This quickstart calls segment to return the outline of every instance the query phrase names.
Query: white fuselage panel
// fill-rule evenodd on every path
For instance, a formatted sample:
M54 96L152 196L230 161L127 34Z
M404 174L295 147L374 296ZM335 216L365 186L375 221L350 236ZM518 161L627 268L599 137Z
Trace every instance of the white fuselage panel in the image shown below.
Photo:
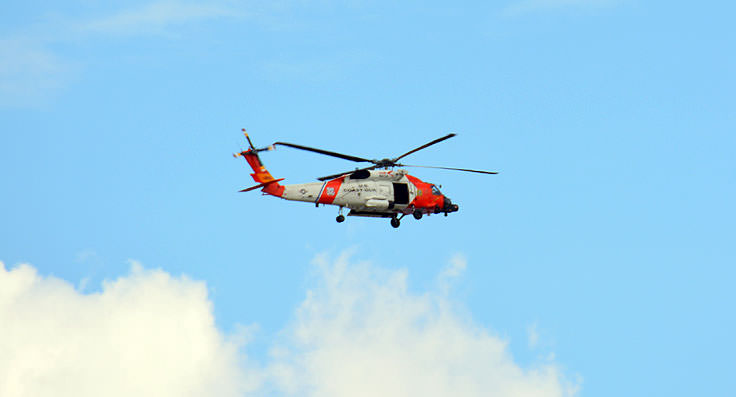
M382 170L378 171L373 170L367 178L353 179L348 176L325 182L320 182L286 185L282 199L335 205L361 211L382 212L391 211L400 211L413 201L417 194L417 188L405 177L405 170L389 171ZM408 194L408 200L404 203L396 203L394 188L394 184L407 184Z

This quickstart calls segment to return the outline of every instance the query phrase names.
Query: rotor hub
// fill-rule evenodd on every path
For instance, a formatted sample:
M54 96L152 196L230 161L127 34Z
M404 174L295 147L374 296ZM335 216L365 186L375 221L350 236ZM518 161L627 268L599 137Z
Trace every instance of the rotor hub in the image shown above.
M387 158L383 158L385 159L377 160L372 160L372 161L375 165L375 167L380 168L388 168L396 166L395 160Z

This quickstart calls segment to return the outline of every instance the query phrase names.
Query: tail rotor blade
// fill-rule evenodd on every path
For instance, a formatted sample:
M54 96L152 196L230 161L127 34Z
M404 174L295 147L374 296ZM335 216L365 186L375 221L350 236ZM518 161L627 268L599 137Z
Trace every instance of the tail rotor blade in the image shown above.
M249 144L251 149L255 149L255 148L252 142L247 133L245 128L243 128L242 131L244 134Z

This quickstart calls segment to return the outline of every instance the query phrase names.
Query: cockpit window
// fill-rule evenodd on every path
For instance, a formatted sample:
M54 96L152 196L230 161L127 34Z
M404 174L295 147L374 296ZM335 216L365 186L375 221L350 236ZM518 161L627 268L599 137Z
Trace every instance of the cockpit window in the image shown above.
M439 189L434 185L431 186L432 194L435 195L441 195L441 193Z

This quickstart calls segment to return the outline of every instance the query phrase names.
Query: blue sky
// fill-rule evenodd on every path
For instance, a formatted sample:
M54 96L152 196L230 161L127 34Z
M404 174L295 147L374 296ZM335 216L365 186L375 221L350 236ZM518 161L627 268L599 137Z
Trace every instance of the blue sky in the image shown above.
M736 202L736 103L734 6L726 1L701 3L586 0L511 0L499 2L210 2L6 2L0 5L0 224L0 259L8 270L28 262L42 276L66 280L81 297L104 291L104 280L132 277L130 259L148 268L206 283L217 332L231 336L243 325L257 325L242 350L259 366L267 366L276 343L299 318L308 291L322 291L316 263L340 263L341 254L358 270L366 263L377 272L372 298L391 280L379 274L406 274L406 299L437 295L451 303L460 319L507 343L512 362L524 370L551 363L583 395L728 395L733 389L734 282ZM407 218L396 231L384 220L350 218L341 225L334 221L337 210L236 192L252 183L244 163L229 156L245 145L239 130L246 127L257 146L283 140L372 158L396 155L452 131L459 136L411 156L411 163L499 170L497 177L419 169L411 174L435 183L461 207L459 213L417 221ZM348 163L283 148L261 157L273 175L298 184L354 166ZM464 264L448 292L437 285L454 263ZM342 295L324 294L326 307Z

